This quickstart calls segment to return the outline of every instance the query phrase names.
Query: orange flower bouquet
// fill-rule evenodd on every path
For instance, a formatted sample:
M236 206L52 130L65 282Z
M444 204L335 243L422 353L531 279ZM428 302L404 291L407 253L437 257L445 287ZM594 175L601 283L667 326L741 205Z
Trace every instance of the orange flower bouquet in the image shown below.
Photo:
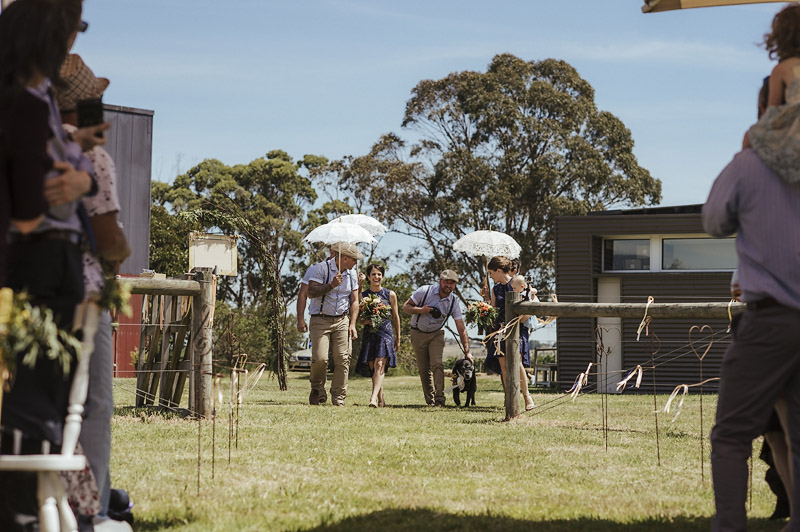
M359 307L359 319L369 323L373 329L378 329L385 320L389 319L390 315L390 306L386 304L379 296L372 294L360 300Z
M468 324L475 324L481 329L489 331L494 329L495 322L498 315L497 309L484 301L474 301L469 303L466 312L466 320Z

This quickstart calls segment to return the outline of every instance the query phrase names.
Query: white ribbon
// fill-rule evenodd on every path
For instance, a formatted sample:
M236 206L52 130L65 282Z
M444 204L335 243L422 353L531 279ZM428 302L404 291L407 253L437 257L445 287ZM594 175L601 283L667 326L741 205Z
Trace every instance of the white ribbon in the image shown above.
M673 391L664 407L664 412L669 414L671 405L676 396L682 389L683 393L681 398L676 408L676 412L672 420L673 423L676 420L681 411L686 395L688 392L689 386L685 384L681 384L676 387Z
M587 367L586 371L578 375L573 386L567 393L571 393L571 397L573 402L580 392L583 386L588 385L588 379L589 371L593 363L590 362Z
M634 387L638 389L641 383L643 370L641 365L637 365L625 378L617 384L616 389L618 392L622 389L624 389L630 379L635 375L637 376Z
M654 302L654 298L650 295L648 298L644 316L637 329L637 341L639 341L640 335L642 331L647 326L649 322L647 314L649 306Z

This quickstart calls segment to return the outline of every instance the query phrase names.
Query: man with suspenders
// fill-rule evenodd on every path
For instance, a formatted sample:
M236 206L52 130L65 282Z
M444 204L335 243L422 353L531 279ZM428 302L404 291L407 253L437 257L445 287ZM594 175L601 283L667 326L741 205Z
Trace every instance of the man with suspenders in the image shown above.
M473 360L469 348L469 338L462 317L462 310L453 291L458 280L458 276L454 270L444 270L440 275L439 283L421 287L406 301L403 307L404 312L411 315L411 341L416 357L425 400L429 406L445 406L444 383L443 352L445 344L443 328L450 316L454 318L466 358Z
M333 257L311 266L307 275L310 318L309 331L312 350L311 372L310 376L311 388L309 403L313 405L325 403L327 399L325 387L328 362L328 351L330 346L334 360L335 368L330 390L332 404L343 407L346 395L350 358L350 340L357 338L356 325L358 314L358 294L359 290L357 274L353 268L357 260L364 257L354 244L343 244L335 246Z

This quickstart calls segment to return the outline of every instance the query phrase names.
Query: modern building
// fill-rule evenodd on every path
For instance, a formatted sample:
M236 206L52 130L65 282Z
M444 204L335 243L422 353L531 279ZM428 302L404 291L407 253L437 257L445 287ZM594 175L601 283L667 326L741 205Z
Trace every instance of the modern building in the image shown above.
M556 235L556 289L559 302L646 303L650 296L658 303L683 302L730 302L730 280L736 265L735 238L712 238L702 230L701 205L608 211L558 218ZM642 320L613 318L559 318L557 328L559 389L568 389L590 362L598 363L598 336L602 335L607 381L597 387L613 393L617 382L639 364L645 369L641 389L651 391L654 374L658 392L669 392L679 384L692 384L706 378L719 376L722 355L730 340L728 319L655 319L637 340L637 330ZM690 328L694 325L711 327L694 331L690 340ZM704 390L716 390L718 382L705 385ZM648 370L654 351L655 372ZM709 346L709 340L713 340L703 360L698 360ZM597 384L597 377L593 376L590 384Z

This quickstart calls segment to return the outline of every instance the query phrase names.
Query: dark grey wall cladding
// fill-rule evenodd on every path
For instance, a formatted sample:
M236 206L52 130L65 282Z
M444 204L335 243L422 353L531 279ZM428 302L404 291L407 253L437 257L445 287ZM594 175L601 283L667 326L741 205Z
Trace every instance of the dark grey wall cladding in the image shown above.
M111 128L107 133L107 140L106 148L114 160L118 178L118 189L121 207L120 219L131 247L132 253L122 266L121 273L137 274L149 266L150 199L153 126L154 111L104 104L105 120L111 124Z
M626 212L559 218L556 231L556 286L559 302L596 302L597 279L602 277L602 235L691 234L703 233L699 206L682 207L654 209L648 213ZM658 319L652 323L651 333L655 333L660 341L659 351L656 355L656 384L660 392L669 392L678 384L691 384L700 381L700 364L689 346L689 330L692 325L709 325L714 331L716 340L703 361L702 378L718 377L722 358L731 336L725 333L729 320ZM672 272L634 273L621 272L607 275L620 278L620 294L622 302L646 302L648 296L653 296L657 302L729 301L729 272L687 273ZM595 358L594 326L597 320L588 318L559 318L557 328L559 389L567 389ZM651 341L642 334L641 341L636 341L636 330L641 320L623 319L622 324L622 367L629 370L638 364L650 366ZM701 341L707 334L698 332L693 335L696 350L702 354L706 344ZM652 372L646 371L641 388L646 391L652 390ZM715 390L718 384L710 383L704 390Z

